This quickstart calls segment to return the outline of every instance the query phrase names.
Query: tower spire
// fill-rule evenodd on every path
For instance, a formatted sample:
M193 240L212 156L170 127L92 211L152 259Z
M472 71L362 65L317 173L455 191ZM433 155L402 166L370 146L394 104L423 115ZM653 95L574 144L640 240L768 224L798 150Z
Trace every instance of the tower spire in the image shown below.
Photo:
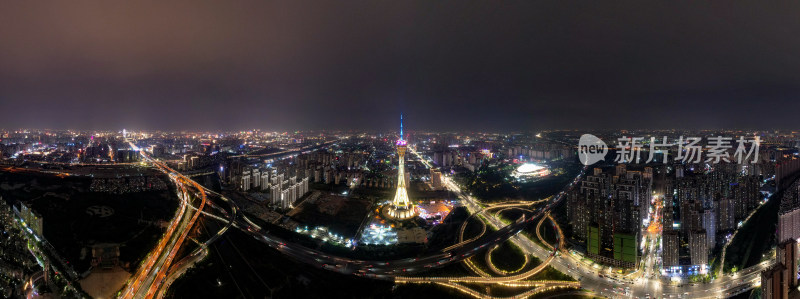
M401 112L400 119L400 139L403 140L403 116Z

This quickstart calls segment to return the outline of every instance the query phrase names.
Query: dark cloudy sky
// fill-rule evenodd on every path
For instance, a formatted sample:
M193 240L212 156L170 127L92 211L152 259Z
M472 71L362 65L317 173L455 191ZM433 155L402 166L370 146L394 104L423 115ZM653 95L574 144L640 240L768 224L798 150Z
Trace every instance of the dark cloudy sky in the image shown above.
M406 114L410 129L454 130L529 130L552 128L704 127L709 128L800 128L800 1L778 1L758 6L752 1L480 1L170 1L6 1L0 8L0 127L217 129L393 128L401 111Z

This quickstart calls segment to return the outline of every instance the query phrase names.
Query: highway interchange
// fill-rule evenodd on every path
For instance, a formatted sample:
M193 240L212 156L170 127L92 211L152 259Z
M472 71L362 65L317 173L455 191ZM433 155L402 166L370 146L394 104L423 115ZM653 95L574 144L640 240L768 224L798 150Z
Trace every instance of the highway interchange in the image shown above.
M549 249L541 247L523 235L516 235L511 240L526 252L544 261L558 270L580 281L581 288L589 290L598 295L608 297L620 297L641 298L648 297L671 298L723 298L742 293L760 284L760 272L772 264L766 261L733 274L723 275L709 283L684 284L679 286L670 284L658 275L651 275L656 271L652 267L644 266L650 272L633 279L626 279L612 275L603 275L594 267L581 262L580 258L568 252L556 255L550 259L552 253ZM501 220L496 216L485 212L474 198L463 192L457 184L449 177L444 177L444 184L458 195L464 205L473 213L483 213L484 218L488 220L488 224L497 227L503 226ZM657 243L652 239L644 257L645 263L653 264L659 252L655 245ZM564 197L566 191L561 191L544 210L547 211ZM583 173L582 171L567 188L578 182ZM426 166L430 167L430 163L413 151ZM657 237L650 234L650 238Z

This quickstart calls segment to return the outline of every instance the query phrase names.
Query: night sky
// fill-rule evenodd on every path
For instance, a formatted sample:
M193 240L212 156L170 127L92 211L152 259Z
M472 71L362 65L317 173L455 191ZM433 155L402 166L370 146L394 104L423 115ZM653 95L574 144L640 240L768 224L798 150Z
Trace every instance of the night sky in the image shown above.
M591 1L579 2L557 1L173 1L100 1L4 2L0 8L0 127L115 129L284 129L359 128L390 129L397 126L398 113L404 112L410 130L532 130L552 128L800 128L800 1L776 1L757 6L751 1Z

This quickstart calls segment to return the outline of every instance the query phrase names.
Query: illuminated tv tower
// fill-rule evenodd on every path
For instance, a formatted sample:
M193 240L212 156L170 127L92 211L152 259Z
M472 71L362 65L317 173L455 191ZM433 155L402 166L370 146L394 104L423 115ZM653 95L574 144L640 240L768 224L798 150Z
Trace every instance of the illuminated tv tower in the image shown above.
M400 219L407 219L416 216L416 210L409 200L406 188L404 164L405 154L407 150L407 143L403 138L403 132L402 113L400 119L400 138L397 140L396 144L399 161L398 170L398 180L396 193L391 205L388 209L387 213L391 218Z

